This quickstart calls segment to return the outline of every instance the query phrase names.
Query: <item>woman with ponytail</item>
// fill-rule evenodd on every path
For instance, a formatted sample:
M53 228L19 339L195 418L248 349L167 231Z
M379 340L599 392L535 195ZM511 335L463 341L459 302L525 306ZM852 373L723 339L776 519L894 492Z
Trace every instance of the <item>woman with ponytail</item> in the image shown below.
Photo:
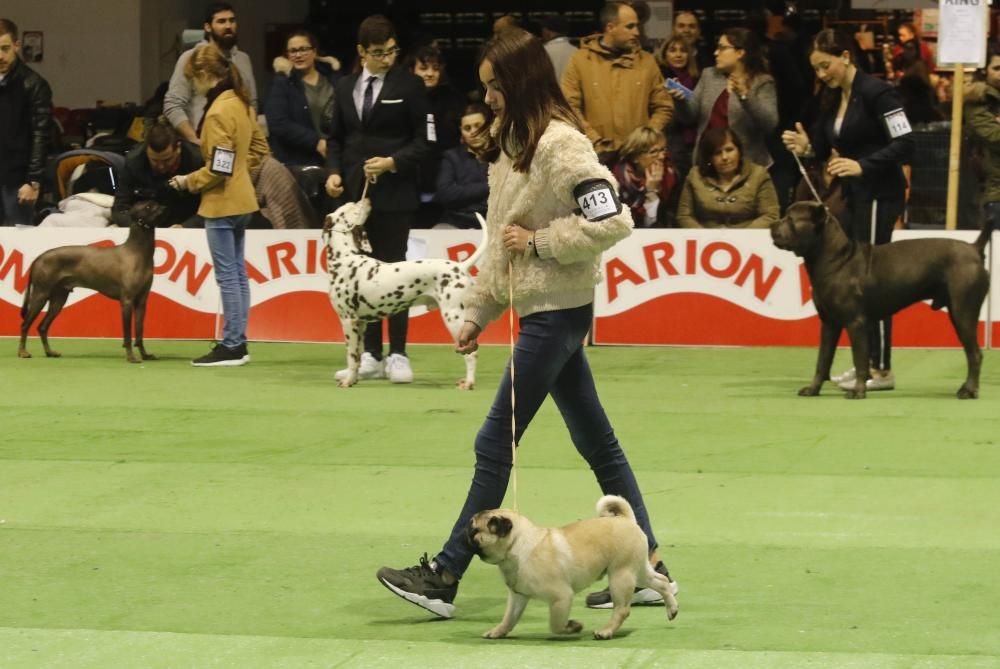
M244 261L245 230L254 212L260 210L249 172L269 153L266 141L259 129L254 111L239 72L214 44L206 44L196 48L184 70L197 92L206 96L206 110L197 130L205 166L194 172L172 178L171 184L174 188L202 194L198 214L204 218L207 237L223 307L223 338L209 353L192 361L193 366L237 366L249 362L246 333L250 304L249 286Z

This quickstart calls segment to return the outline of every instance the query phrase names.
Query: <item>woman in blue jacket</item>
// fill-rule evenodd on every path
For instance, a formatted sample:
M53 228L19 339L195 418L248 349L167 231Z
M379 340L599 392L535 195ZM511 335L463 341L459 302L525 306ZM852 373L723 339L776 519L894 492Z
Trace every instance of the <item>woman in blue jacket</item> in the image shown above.
M286 58L275 59L275 73L265 105L265 112L269 133L269 142L275 158L287 165L301 166L310 165L321 166L325 164L327 138L332 125L334 105L334 84L339 77L339 63L336 59L318 57L316 37L306 31L298 31L290 35L286 43Z

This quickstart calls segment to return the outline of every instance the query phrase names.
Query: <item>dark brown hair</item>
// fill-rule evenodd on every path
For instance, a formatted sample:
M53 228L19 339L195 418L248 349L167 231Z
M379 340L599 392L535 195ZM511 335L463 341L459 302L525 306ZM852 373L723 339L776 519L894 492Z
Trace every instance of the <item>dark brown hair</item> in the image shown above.
M844 52L848 53L852 64L857 62L857 43L855 39L843 31L831 28L820 31L813 39L811 52L818 52L839 58L843 56ZM837 108L840 103L842 92L823 85L820 92L820 108L823 113L827 113Z
M741 27L730 27L723 33L733 47L744 51L743 66L750 80L762 74L768 73L768 64L764 55L759 38L751 30Z
M303 29L297 29L286 36L285 41L285 50L287 54L288 44L293 38L298 37L304 38L308 41L310 46L317 54L319 57L319 45L316 36L310 31Z
M169 148L176 147L180 140L180 136L174 127L166 120L166 119L162 118L155 121L146 134L145 140L148 147L158 154Z
M687 40L680 36L675 34L665 42L661 48L656 52L656 58L661 67L666 68L670 66L667 60L667 53L670 46L676 43L682 45L687 52L688 56L688 62L686 70L693 78L697 79L700 74L696 60L696 52L695 47L687 42Z
M702 177L719 177L712 161L715 153L730 139L740 152L740 159L738 170L742 169L744 159L744 152L742 143L737 135L728 127L715 127L704 132L700 139L698 147L697 166Z
M366 49L373 44L385 44L390 39L396 39L396 32L394 26L390 20L382 15L373 15L364 19L359 26L357 37L358 44Z
M504 107L496 133L490 136L480 154L481 159L492 162L498 158L501 150L513 159L515 171L526 172L529 168L542 135L552 120L562 121L582 131L580 122L567 101L556 78L552 62L539 39L522 29L510 29L499 34L487 42L478 62L490 61L497 85L504 98Z
M17 26L13 21L4 18L0 18L0 36L6 34L11 36L11 40L15 42L18 40L19 35Z

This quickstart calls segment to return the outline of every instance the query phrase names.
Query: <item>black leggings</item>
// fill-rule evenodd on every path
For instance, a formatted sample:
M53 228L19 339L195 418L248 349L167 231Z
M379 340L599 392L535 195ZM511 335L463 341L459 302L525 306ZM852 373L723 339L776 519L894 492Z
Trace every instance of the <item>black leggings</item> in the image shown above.
M904 203L902 198L883 198L879 199L862 198L855 200L849 200L847 204L848 232L854 240L875 245L890 243L896 221L903 212ZM869 323L868 336L872 369L891 370L891 346L892 320L891 316L883 320Z

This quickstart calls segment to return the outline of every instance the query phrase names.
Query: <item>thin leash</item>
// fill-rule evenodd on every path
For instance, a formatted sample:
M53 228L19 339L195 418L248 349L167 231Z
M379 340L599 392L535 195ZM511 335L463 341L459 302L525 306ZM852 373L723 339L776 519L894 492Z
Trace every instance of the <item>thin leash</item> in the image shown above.
M518 490L516 460L516 406L515 387L514 322L513 293L513 260L508 256L508 261L509 335L510 361L511 391L511 429L512 433L511 450L512 461L511 476L513 510L518 512Z

